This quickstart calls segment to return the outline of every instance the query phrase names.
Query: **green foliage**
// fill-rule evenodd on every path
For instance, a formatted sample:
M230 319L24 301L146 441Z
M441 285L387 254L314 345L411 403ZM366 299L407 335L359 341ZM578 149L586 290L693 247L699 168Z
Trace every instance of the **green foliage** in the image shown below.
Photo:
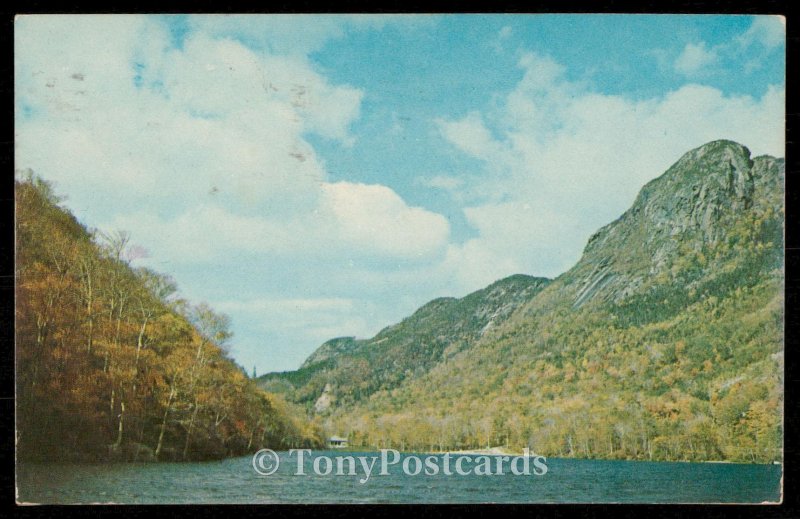
M318 370L278 375L274 378L293 382L284 394L314 414L313 403L329 382L336 402L320 416L329 432L348 434L352 446L422 450L462 449L501 445L517 450L528 447L543 455L619 459L766 462L781 459L783 391L783 236L782 161L766 157L751 160L745 147L719 140L692 152L643 189L631 210L592 237L580 262L568 272L527 292L513 289L493 290L525 279L510 278L462 299L436 299L410 317L339 356ZM486 319L502 308L510 310L499 319Z
M321 351L344 344L346 338L330 341L324 345L297 371L272 374L260 378L262 387L285 391L288 397L310 409L326 384L336 386L339 405L347 405L365 400L375 393L400 387L405 381L417 378L458 352L483 334L487 326L496 326L507 318L514 309L544 288L550 280L522 275L515 275L459 299L451 298L439 298L426 304L405 320L383 330L370 340L346 340L347 347L321 362L312 362L319 357ZM290 387L276 383L276 378L288 382Z

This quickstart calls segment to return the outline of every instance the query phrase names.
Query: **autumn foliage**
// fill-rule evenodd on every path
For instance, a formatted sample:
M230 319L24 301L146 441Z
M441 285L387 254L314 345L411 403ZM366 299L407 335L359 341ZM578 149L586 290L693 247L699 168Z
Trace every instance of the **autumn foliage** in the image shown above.
M262 447L314 446L320 443L319 434L308 425L292 418L293 413L282 400L257 388L244 371L230 359L225 349L230 337L228 320L205 304L193 305L177 297L177 288L170 277L135 265L136 250L125 233L103 234L90 232L62 207L48 183L30 174L16 183L16 337L17 451L20 459L103 460L197 460L244 454Z

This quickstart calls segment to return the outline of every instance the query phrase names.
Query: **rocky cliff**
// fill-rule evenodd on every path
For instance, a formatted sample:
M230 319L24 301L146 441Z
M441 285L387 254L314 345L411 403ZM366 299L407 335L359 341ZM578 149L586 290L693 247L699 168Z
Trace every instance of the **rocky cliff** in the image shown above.
M783 391L783 208L784 160L766 156L752 158L748 148L730 141L714 141L684 154L671 168L644 186L630 209L591 237L578 264L553 280L514 275L462 299L444 298L431 301L407 319L364 341L348 339L323 345L298 372L263 378L265 386L281 384L288 397L322 416L330 430L347 433L353 446L456 449L501 444L554 456L688 460L774 461L781 458Z

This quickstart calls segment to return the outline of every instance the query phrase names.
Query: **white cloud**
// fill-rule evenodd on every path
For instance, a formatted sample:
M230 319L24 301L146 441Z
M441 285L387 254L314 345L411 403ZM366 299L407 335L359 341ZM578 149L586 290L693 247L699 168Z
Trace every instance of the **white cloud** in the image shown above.
M272 213L306 211L317 203L308 196L319 191L312 188L327 177L323 166L303 135L311 131L346 143L352 141L347 128L358 115L362 93L349 87L331 85L302 59L258 54L231 40L214 40L202 34L190 35L181 50L168 47L168 34L161 25L143 17L103 17L99 23L95 17L48 17L45 23L23 24L17 31L17 106L33 112L30 119L17 118L17 162L57 182L63 190L79 198L87 184L95 186L85 199L76 199L78 206L94 204L101 193L111 200L120 191L128 194L114 210L118 212L140 207L155 197L178 204L174 212L189 207L215 193L215 199L241 211L257 212L266 205Z
M512 37L513 33L513 28L510 26L503 26L498 32L496 38L489 42L489 44L494 51L498 54L504 52L504 44Z
M635 101L619 96L598 94L568 80L550 60L532 54L520 63L526 74L514 90L505 95L494 111L481 114L474 113L461 120L438 122L444 136L457 149L486 162L487 174L463 188L473 194L481 194L485 201L464 210L468 220L480 233L470 244L471 250L483 250L518 266L520 271L540 275L557 275L576 261L589 234L627 210L641 186L661 173L688 150L712 140L726 138L746 144L754 154L783 155L784 89L771 86L761 99L744 96L726 96L713 87L689 84L659 97ZM497 121L498 129L491 135L488 129L465 132L452 129L474 129L477 121Z
M683 75L690 76L695 74L715 65L719 59L717 50L713 48L707 49L704 41L697 44L688 43L676 60L674 64L675 70Z
M486 174L455 177L448 173L418 178L417 184L448 191L456 201L470 200L463 214L478 236L454 244L446 218L409 204L387 186L332 181L307 136L314 133L347 147L355 141L350 126L360 116L364 91L331 82L307 57L348 28L386 23L382 18L342 19L277 18L191 17L182 47L174 47L165 24L140 16L18 17L15 28L16 162L55 182L79 217L91 225L131 230L134 240L149 249L154 266L167 261L186 291L232 314L244 359L258 359L267 337L270 351L291 360L269 359L270 365L289 368L306 353L291 350L301 343L312 346L334 335L369 335L435 296L462 295L515 272L555 276L575 262L588 235L626 210L643 183L660 173L688 149L720 137L741 141L757 153L783 154L783 89L774 86L761 98L726 96L710 86L688 85L658 97L641 100L599 94L566 79L563 65L530 52L518 61L524 77L511 92L498 93L490 110L435 121L454 151L483 161ZM763 27L753 32L766 42L775 41Z
M368 302L344 298L286 298L277 294L270 297L214 301L213 308L239 317L234 320L234 325L247 331L247 339L257 337L259 342L251 347L268 349L269 356L265 350L261 355L262 363L265 359L272 366L286 366L286 368L297 368L291 363L286 363L285 359L305 358L310 352L298 352L294 350L299 342L316 346L333 337L348 336L368 337L377 332L376 323L371 322L371 306Z
M755 45L763 48L746 61L744 67L745 72L749 73L760 68L762 57L785 43L786 39L785 16L767 16L754 16L751 26L746 31L730 41L709 47L706 42L688 43L672 64L673 69L680 74L687 77L696 77L707 76L719 69L719 65L727 60L740 58L742 52L749 50ZM667 52L663 50L648 51L658 60L662 67L666 58Z
M352 271L341 269L349 262L369 268L414 268L445 258L450 228L443 216L409 205L387 186L328 181L327 170L306 137L311 132L347 146L355 142L349 126L360 114L363 91L331 82L314 67L305 54L349 27L381 25L384 19L368 17L331 18L319 23L304 17L243 19L209 17L189 18L189 29L180 47L174 47L166 24L146 16L39 16L17 18L15 29L16 161L19 168L31 168L69 196L68 203L81 219L96 227L130 230L134 241L150 250L151 258L137 260L157 267L167 263L187 292L199 299L217 300L225 282L197 277L204 270L224 273L230 283L246 291L237 295L246 302L297 265L312 264L319 279L338 278L340 285L359 285ZM308 329L306 340L318 340L324 331L351 326L355 333L369 330L363 306L293 305L302 299L295 297L282 306L264 308L279 316L269 321L283 340L298 344L286 331ZM242 306L227 305L239 330L251 326L252 312ZM260 345L250 334L238 334L247 359L257 357ZM245 260L261 264L257 279L247 280L239 273ZM397 316L383 308L371 311L384 319L368 322L371 327ZM255 51L250 40L265 31L261 49ZM305 48L279 47L296 40L305 42ZM316 28L316 34L304 33L302 27Z
M496 250L491 247L491 239L471 239L460 245L453 245L449 248L443 267L449 278L450 291L443 292L442 295L463 295L467 293L484 287L497 280L515 273L526 273L525 267L519 259L517 254L509 255L506 249Z
M253 14L217 14L215 15L197 15L190 17L188 23L192 31L207 34L215 38L226 38L235 39L245 44L277 54L304 57L311 53L320 49L331 40L340 38L350 31L355 31L381 28L390 21L396 24L412 20L415 24L426 23L427 15L406 15L401 17L372 14L332 15L286 14L259 15Z
M444 175L435 175L430 177L419 177L414 181L418 185L448 191L454 191L462 186L464 183L463 179L454 176Z
M256 299L244 301L236 300L225 301L217 304L218 308L223 311L239 311L244 310L250 312L262 313L275 312L285 312L332 311L346 312L353 308L353 300L345 298L282 298L273 299L260 298Z
M502 152L486 127L480 115L476 112L472 112L462 119L455 121L448 121L440 119L436 121L445 138L455 145L462 151L473 157L483 157Z
M379 185L368 185L340 182L322 185L324 195L322 209L330 212L334 219L341 234L338 239L348 246L360 249L372 249L385 254L402 257L428 256L444 247L449 237L449 225L446 219L440 215L418 208L408 207L402 199L389 188Z
M234 209L214 204L197 205L171 219L163 219L151 213L141 212L117 216L106 225L110 229L122 228L131 231L136 239L151 251L157 251L156 257L176 263L200 263L230 258L242 253L258 254L265 259L272 258L284 261L299 257L307 259L365 258L404 261L432 261L443 255L449 238L449 223L442 216L420 208L410 207L392 190L384 186L339 182L335 183L320 183L312 188L317 191L318 205L308 213L286 216L237 214Z
M740 44L745 47L755 43L759 43L764 46L767 50L771 50L786 42L786 18L782 16L757 16L754 20L751 26L739 39Z
M53 17L18 28L17 82L19 103L35 113L30 119L17 117L17 163L57 182L79 207L91 207L103 200L115 200L105 224L129 227L157 256L205 261L227 249L288 254L350 247L352 253L420 257L443 250L450 230L444 217L409 206L389 187L326 182L326 170L303 135L312 132L347 143L352 140L347 127L359 114L362 91L331 84L304 60L254 52L233 40L212 38L204 34L189 34L181 49L170 48L162 25L140 17L76 18ZM87 42L84 34L93 34L96 38ZM48 51L54 40L58 52ZM160 228L157 236L146 230ZM168 204L167 210L152 211Z

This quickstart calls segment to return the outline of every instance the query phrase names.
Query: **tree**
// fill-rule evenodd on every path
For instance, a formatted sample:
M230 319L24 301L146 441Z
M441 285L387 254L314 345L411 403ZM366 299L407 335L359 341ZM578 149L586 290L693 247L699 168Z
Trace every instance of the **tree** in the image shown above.
M268 437L272 448L286 447L289 441L319 445L321 439L287 413L277 412L266 394L225 353L231 336L229 319L204 304L195 306L175 297L177 287L170 276L130 265L138 253L125 232L92 234L59 205L50 185L32 175L16 183L16 374L18 459L57 458L66 460L135 459L141 451L159 459L179 459L184 451L188 460L244 453L264 445L260 437ZM275 436L266 435L267 430L285 431Z

